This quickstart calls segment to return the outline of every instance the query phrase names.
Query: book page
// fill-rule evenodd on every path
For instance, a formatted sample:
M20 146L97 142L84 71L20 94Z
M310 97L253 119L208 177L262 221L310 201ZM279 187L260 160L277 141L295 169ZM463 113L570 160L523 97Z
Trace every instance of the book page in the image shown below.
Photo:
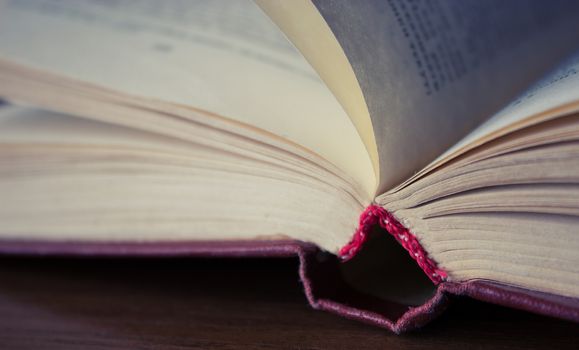
M356 127L364 143L372 161L377 178L380 177L379 159L376 141L369 112L360 86L356 76L342 48L324 19L311 1L307 0L284 1L254 0L261 8L280 28L300 51L324 81L340 103Z
M367 152L354 126L336 99L308 63L261 10L251 0L219 1L194 1L178 0L164 1L140 0L95 1L81 0L0 0L0 58L137 96L158 99L207 111L266 130L303 146L317 153L348 174L372 196L375 189L374 171Z
M488 142L515 131L556 118L566 116L575 112L579 111L579 51L564 60L550 72L523 92L508 105L474 130L425 167L398 186L389 192L394 192L457 157Z
M261 241L296 240L313 243L328 251L336 252L349 241L363 206L351 192L339 184L344 181L323 168L305 166L308 162L296 154L273 149L278 161L262 161L268 150L247 147L245 155L230 151L227 144L214 147L148 131L34 108L8 105L0 108L0 239L4 242L84 242L91 244L119 242L140 244L146 242L161 244L173 241L176 247L187 242L228 241L254 243ZM249 138L238 137L237 143L257 143ZM225 137L232 135L227 131L213 130L208 133L223 133Z
M521 94L511 103L481 125L442 155L439 159L445 158L460 150L497 135L501 130L510 131L515 127L525 126L552 118L565 115L579 110L579 52L576 52L537 82Z
M564 1L545 2L541 0L519 1L434 1L370 0L357 2L312 1L332 30L350 62L362 89L370 114L380 158L380 190L384 191L398 184L422 168L504 106L574 49L579 36L579 3Z

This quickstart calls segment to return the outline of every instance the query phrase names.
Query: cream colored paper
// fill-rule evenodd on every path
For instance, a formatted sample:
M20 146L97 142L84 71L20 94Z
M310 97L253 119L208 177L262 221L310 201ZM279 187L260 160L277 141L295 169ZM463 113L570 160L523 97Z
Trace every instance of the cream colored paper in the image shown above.
M308 63L252 1L246 0L220 2L190 1L126 1L104 2L80 1L8 1L0 4L0 57L134 95L159 99L208 111L266 130L297 143L319 154L350 175L355 181L363 186L369 197L374 193L375 186L372 165L367 152L351 121L335 98Z

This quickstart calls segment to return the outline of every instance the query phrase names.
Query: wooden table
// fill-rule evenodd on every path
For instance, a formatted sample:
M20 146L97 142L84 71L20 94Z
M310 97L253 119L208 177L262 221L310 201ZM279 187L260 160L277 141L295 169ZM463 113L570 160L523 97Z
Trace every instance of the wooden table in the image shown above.
M294 259L243 260L227 259L51 259L1 258L0 263L0 349L278 349L283 348L306 349L445 349L514 348L579 349L579 325L464 299L457 299L445 315L422 330L398 337L384 330L310 309L302 293Z

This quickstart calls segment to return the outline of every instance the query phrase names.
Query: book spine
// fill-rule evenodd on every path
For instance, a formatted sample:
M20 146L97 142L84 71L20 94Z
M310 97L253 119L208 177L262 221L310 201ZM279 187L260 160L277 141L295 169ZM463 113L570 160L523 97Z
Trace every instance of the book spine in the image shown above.
M390 213L379 205L370 205L364 210L360 216L358 228L356 230L351 241L339 250L339 255L344 262L354 257L362 248L364 244L377 226L381 228L395 238L417 263L435 285L437 285L446 280L448 276L444 270L438 267L437 263L430 257L420 243L416 236L410 232L410 230L403 225Z

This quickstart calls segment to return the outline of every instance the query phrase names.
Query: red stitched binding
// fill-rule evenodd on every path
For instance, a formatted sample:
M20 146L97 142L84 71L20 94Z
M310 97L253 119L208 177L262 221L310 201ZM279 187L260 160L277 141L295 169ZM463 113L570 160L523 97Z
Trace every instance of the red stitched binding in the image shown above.
M360 216L359 225L351 241L346 245L340 249L339 254L342 259L346 261L354 257L360 250L367 239L373 227L377 224L388 232L408 251L410 255L417 263L432 281L435 284L439 284L447 278L447 273L443 270L438 268L437 264L428 255L415 236L392 215L383 208L377 205L369 205Z

